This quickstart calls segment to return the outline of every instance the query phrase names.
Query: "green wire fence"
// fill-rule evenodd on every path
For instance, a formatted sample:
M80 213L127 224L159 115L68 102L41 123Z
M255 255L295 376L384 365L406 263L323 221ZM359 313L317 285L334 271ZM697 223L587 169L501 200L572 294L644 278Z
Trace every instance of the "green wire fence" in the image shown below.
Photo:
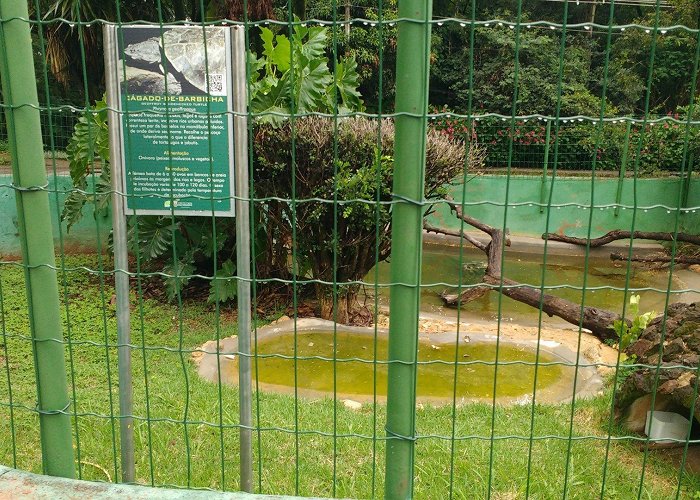
M327 497L452 498L693 498L700 494L697 464L698 338L698 297L699 193L695 163L700 151L700 121L696 106L700 45L700 7L687 1L540 2L315 1L150 0L146 2L0 0L0 162L0 463L14 468L77 479L181 488ZM670 411L691 422L674 436L660 434L653 418Z

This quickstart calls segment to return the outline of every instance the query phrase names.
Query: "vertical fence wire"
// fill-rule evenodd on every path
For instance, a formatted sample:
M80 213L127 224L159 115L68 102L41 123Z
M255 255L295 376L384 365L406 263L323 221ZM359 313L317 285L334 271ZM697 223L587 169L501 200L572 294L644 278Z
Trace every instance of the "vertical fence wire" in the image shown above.
M540 278L541 283L539 291L540 295L538 307L537 330L537 346L535 352L535 360L530 418L530 423L527 464L527 475L525 491L526 498L530 497L532 462L536 420L535 416L537 397L537 385L540 366L538 362L541 348L544 292L547 265L548 243L545 239L542 252L542 268ZM563 85L564 57L567 37L568 3L564 7L560 47L555 116L555 134L552 173L552 183L550 187L545 225L545 232L549 232L552 196L554 191L554 182L559 164L559 122L561 110ZM544 203L544 190L548 166L549 142L552 122L548 120L546 127L546 146L541 196L540 200ZM539 208L541 213L544 209L544 205Z
M690 123L696 104L695 96L697 87L697 79L700 68L700 30L696 39L696 46L691 76L690 95L690 100L688 108L688 117L685 122L682 167L682 171L688 172L684 178L690 178L690 170L692 167L692 155L689 156L689 143L691 127ZM691 436L691 429L689 428L685 436L686 442L683 446L683 453L678 473L678 485L675 494L677 498L680 495L683 482L683 478L688 456L689 447ZM696 380L693 386L693 390L689 405L690 409L688 416L688 420L692 422L695 418L694 411L698 395L699 381L698 374L699 363L695 373ZM686 206L685 200L686 192L686 184L679 189L679 204L676 210L676 218L674 232L678 232L678 224L681 211L681 207ZM678 249L676 244L672 241L672 259L678 254ZM671 285L669 282L669 289Z

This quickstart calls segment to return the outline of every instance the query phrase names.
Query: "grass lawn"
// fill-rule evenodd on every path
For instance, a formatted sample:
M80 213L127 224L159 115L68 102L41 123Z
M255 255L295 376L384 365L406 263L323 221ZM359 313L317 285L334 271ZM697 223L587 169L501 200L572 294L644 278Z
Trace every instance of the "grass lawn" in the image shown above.
M457 498L484 498L490 485L493 498L520 498L528 491L533 498L581 498L625 498L638 497L644 459L635 440L614 440L607 446L610 393L571 405L498 407L493 420L491 405L476 404L453 407L420 407L415 415L418 432L415 461L415 496L440 499L452 493ZM198 379L189 353L209 339L236 333L234 317L229 309L218 311L204 303L186 301L182 308L153 299L140 300L133 294L132 328L136 455L138 483L232 490L238 489L238 390ZM350 410L330 398L318 401L296 400L291 396L260 393L254 395L255 455L257 489L264 493L351 497L383 496L385 405L365 405L359 410ZM78 256L67 259L66 285L60 284L73 417L75 451L81 462L76 472L84 479L106 481L118 478L118 397L115 311L110 275L103 280L79 266L95 269L110 267L93 256ZM22 268L12 263L0 265L2 332L0 348L0 463L40 473L41 462L34 375ZM680 485L680 495L689 497L700 488L699 478L680 474L676 467L651 453L645 463L641 494L642 498L674 498ZM612 436L625 436L623 429L611 428Z

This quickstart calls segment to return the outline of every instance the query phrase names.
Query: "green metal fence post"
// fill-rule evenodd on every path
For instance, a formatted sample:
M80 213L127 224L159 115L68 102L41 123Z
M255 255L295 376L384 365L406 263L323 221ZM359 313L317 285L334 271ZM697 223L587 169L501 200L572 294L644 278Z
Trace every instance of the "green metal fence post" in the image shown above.
M55 476L74 477L74 466L70 418L67 412L69 407L59 300L46 173L43 151L37 93L35 82L32 47L26 2L14 0L0 0L0 73L7 118L9 142L13 160L13 180L16 192L17 208L23 255L35 365L43 465L44 473Z
M394 199L397 203L393 206L392 225L391 283L398 283L392 287L390 303L390 320L387 407L386 498L411 498L413 488L413 468L415 417L415 390L421 255L423 205L415 202L423 200L424 192L425 153L430 42L430 19L432 11L432 1L406 0L399 3L398 19L407 19L399 23L397 43L395 158L393 187Z

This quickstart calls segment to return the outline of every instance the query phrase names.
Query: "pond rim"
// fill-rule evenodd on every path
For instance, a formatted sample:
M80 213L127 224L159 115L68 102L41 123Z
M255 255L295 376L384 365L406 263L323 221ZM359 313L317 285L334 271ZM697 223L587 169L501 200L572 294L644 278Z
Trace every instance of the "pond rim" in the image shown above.
M551 356L564 368L577 366L578 373L575 397L570 384L565 388L560 388L558 394L545 394L549 388L538 389L536 403L541 404L557 404L570 403L573 397L577 399L592 397L598 395L603 388L604 383L597 370L598 363L593 362L583 353L578 354L558 341L502 338L499 343L519 347L525 347L534 353L539 341L541 351ZM218 353L216 340L209 340L196 351L195 362L198 375L208 381L217 383L219 379L218 369L220 365L222 372L222 383L237 386L238 375L236 358L239 354L237 336L220 339ZM336 331L340 333L349 333L374 338L375 332L379 336L388 336L388 330L384 328L347 326L316 318L298 318L279 321L257 329L257 342L262 342L279 334L293 332L301 333ZM457 333L453 331L430 334L419 333L419 340L429 340L434 344L454 346ZM333 393L303 388L297 388L297 394L302 398L315 400L328 398L333 399ZM282 394L294 394L294 386L284 386L259 382L260 392L272 392ZM496 399L498 405L531 404L532 400L531 392L521 396ZM495 343L498 337L492 334L474 333L460 329L460 335L468 335L473 342ZM337 392L335 398L339 401L348 399L362 402L370 402L374 400L374 394L346 394ZM416 402L437 405L452 404L452 398L418 396ZM494 400L490 398L458 398L457 404L490 403ZM386 403L386 395L376 394L376 401ZM224 380L223 374L231 373L230 380Z

